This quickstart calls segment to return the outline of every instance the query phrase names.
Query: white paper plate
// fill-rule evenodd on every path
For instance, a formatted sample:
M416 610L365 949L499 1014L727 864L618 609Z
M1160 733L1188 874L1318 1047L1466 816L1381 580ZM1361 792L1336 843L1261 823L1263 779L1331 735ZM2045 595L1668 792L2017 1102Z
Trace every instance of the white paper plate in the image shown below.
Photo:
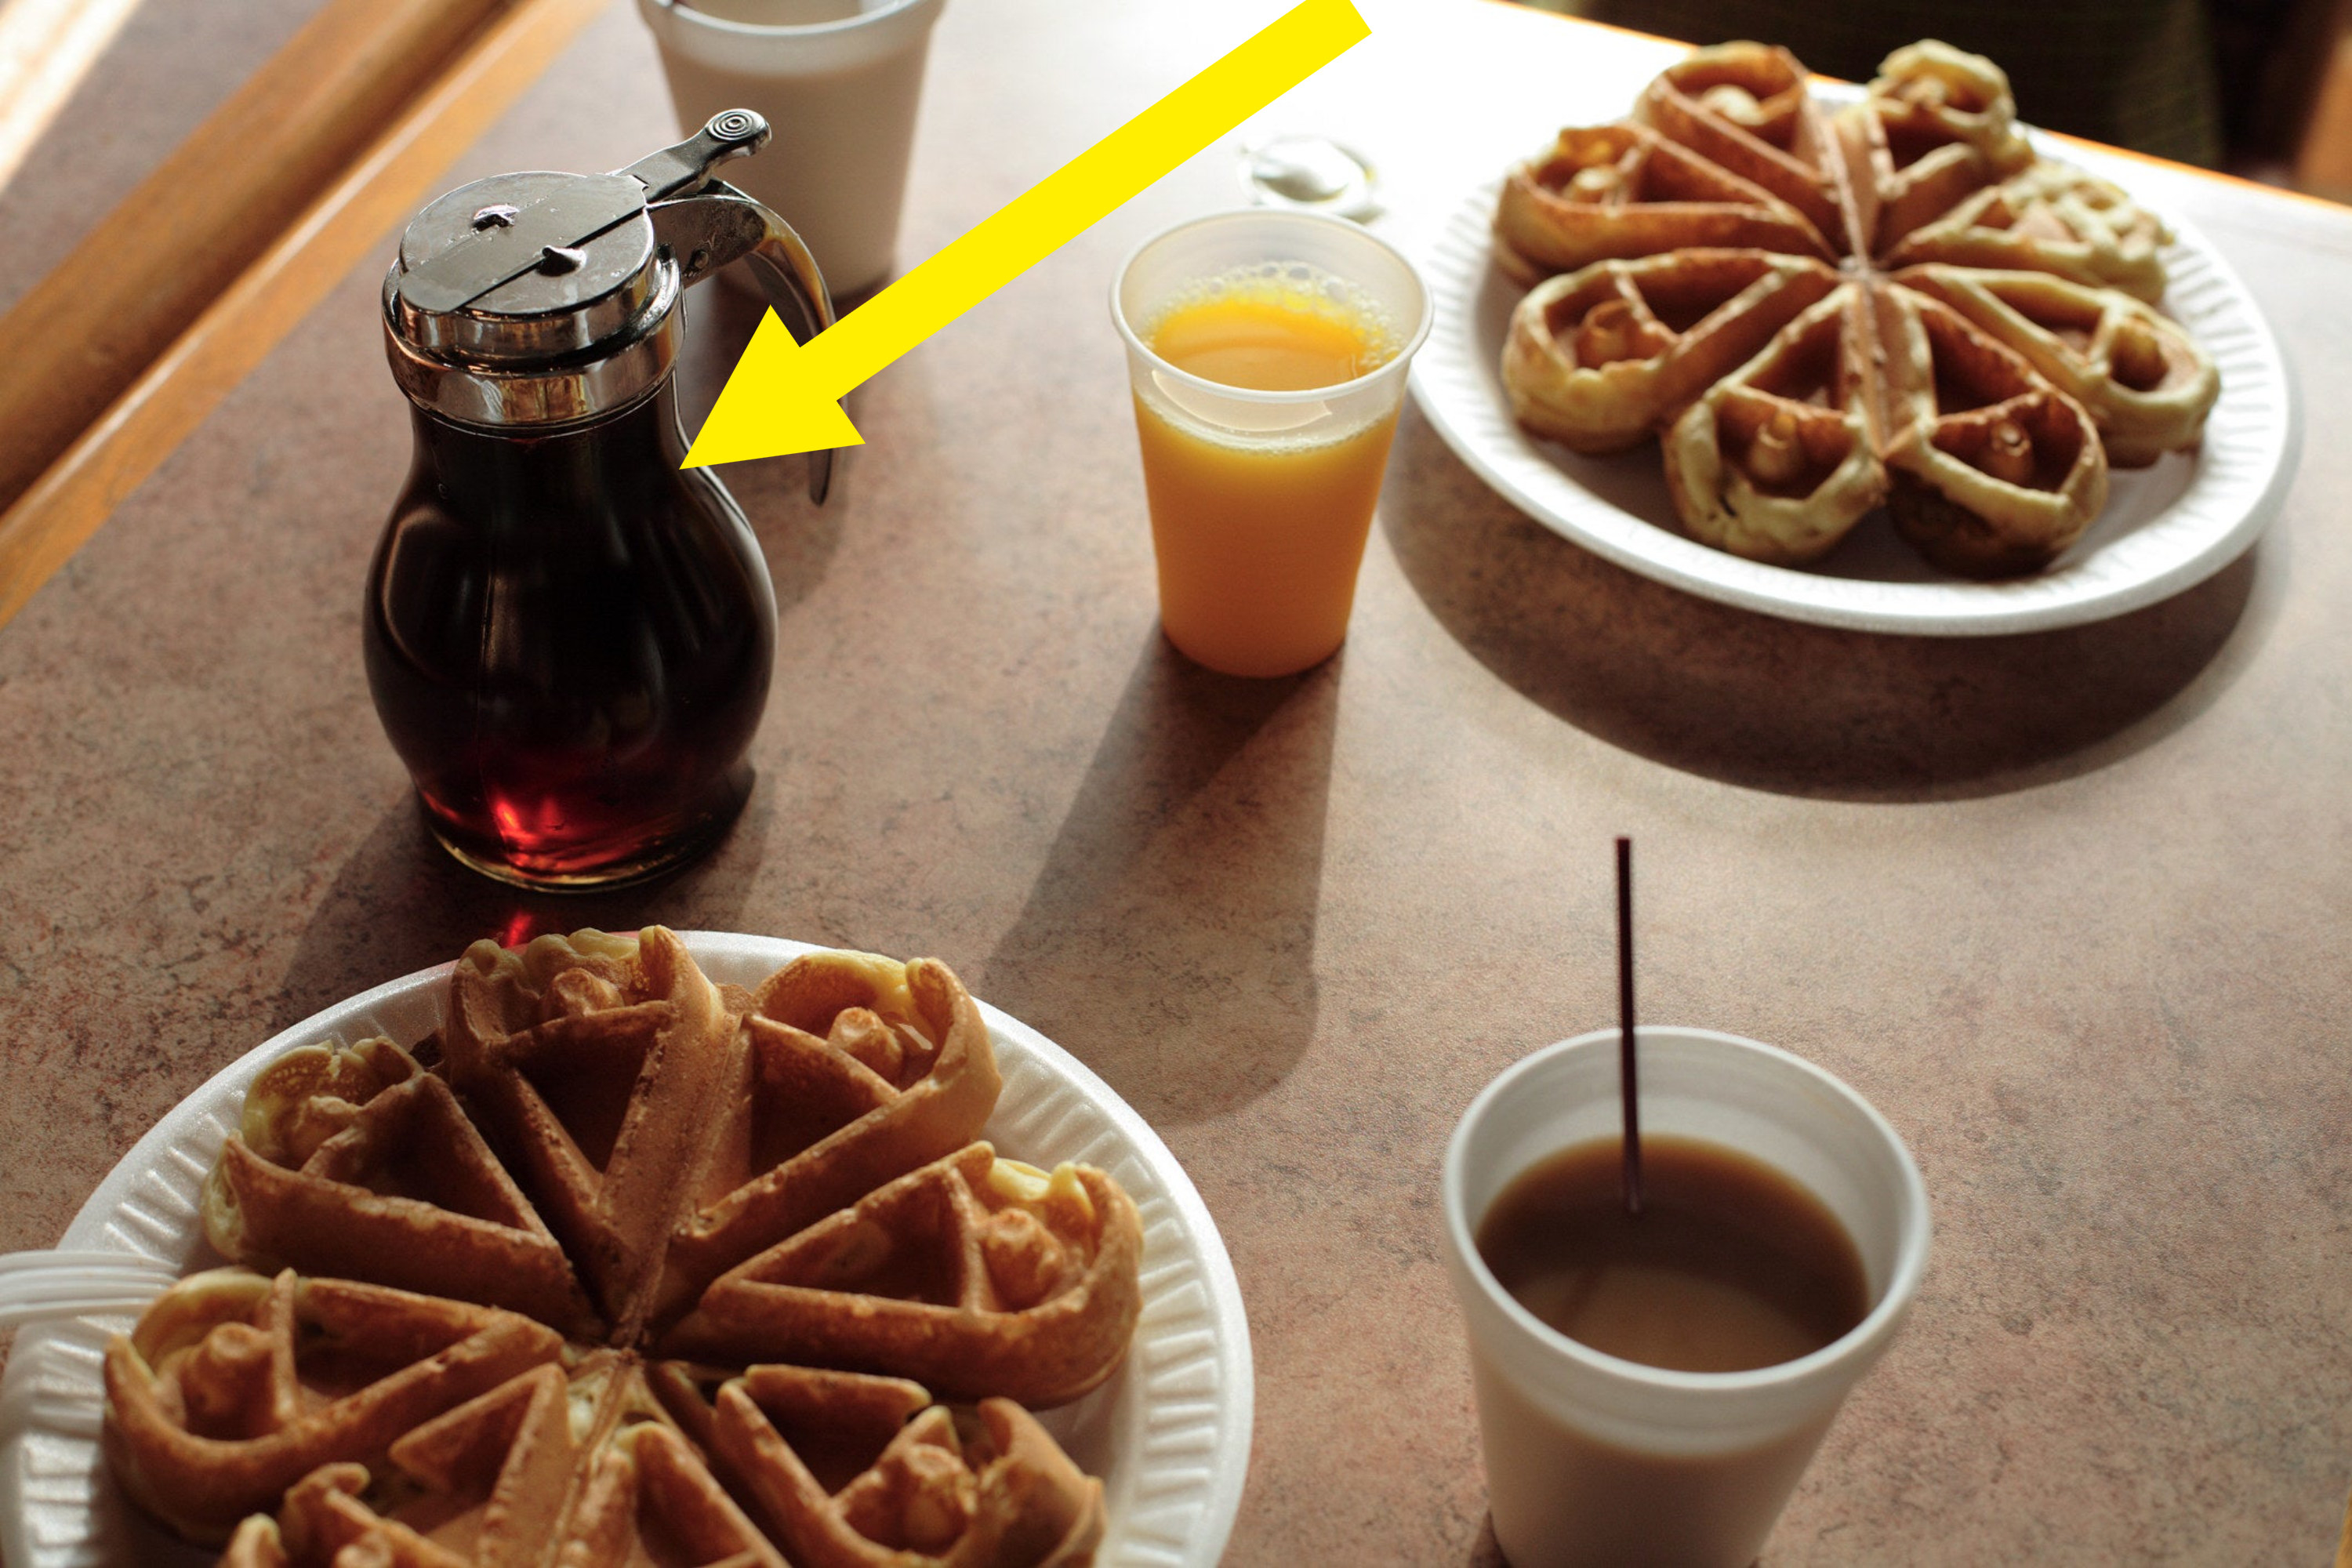
M982 1003L1004 1088L985 1132L1004 1154L1041 1163L1076 1159L1108 1171L1134 1198L1144 1224L1141 1321L1123 1368L1092 1395L1041 1417L1081 1467L1104 1479L1109 1527L1096 1561L1105 1568L1211 1568L1220 1558L1238 1509L1251 1443L1254 1391L1250 1343L1237 1280L1215 1226L1183 1169L1145 1121L1081 1062L1033 1029ZM0 1558L11 1568L95 1568L95 1564L209 1564L216 1556L171 1542L116 1495L99 1453L101 1351L107 1334L129 1329L125 1319L38 1326L18 1335L0 1390ZM219 1261L204 1242L194 1202L259 1068L288 1049L335 1037L347 1042L379 1034L410 1044L438 1026L446 963L377 987L321 1012L245 1055L166 1115L101 1182L59 1245L132 1253L195 1268ZM754 984L810 945L753 935L685 932L687 947L713 980Z
M1751 562L1698 542L1680 530L1654 441L1609 458L1585 458L1521 431L1512 415L1498 368L1511 310L1525 290L1490 266L1487 242L1500 177L1470 195L1448 218L1422 260L1436 305L1432 332L1411 369L1411 388L1432 426L1471 469L1538 521L1624 568L1702 596L1789 619L1878 632L1937 636L2011 634L2097 621L2162 600L2203 580L2245 551L2281 508L2299 448L2299 420L2278 346L2246 287L2204 237L2168 216L2178 239L2164 255L2170 282L2165 304L2219 363L2222 388L2200 448L2138 470L2114 469L2110 502L2084 535L2041 575L1996 584L1941 575L1896 536L1882 510L1872 514L1825 560L1803 571ZM2050 156L2088 163L2074 147L2052 147Z

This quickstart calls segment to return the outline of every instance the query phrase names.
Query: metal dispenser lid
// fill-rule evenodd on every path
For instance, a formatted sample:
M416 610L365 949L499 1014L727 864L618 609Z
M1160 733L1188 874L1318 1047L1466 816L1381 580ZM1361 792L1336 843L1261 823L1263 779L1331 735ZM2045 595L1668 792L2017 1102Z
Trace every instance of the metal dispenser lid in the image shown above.
M491 176L447 194L425 207L406 227L387 295L387 311L404 341L429 352L496 364L541 363L625 335L662 294L657 249L642 188L627 175L525 172Z
M430 203L407 226L383 292L387 350L402 389L422 406L470 424L547 426L590 418L634 401L659 384L675 362L683 321L676 307L684 286L752 248L750 237L790 229L711 174L720 162L754 152L771 138L767 122L751 110L730 110L713 118L698 136L613 174L584 174L541 171L500 174L469 184ZM793 236L792 291L824 302L823 281ZM830 305L802 300L805 331L830 322ZM746 234L742 245L699 243L712 227ZM745 222L746 205L768 222Z

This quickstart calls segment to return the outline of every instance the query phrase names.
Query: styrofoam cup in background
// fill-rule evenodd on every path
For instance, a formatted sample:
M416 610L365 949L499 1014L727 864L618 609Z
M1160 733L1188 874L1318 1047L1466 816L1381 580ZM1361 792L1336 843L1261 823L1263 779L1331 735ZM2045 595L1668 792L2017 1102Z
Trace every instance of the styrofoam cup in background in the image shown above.
M945 0L639 0L639 10L656 38L683 133L690 135L723 109L748 108L762 115L774 130L774 141L758 154L726 165L722 175L780 215L807 242L835 299L859 296L887 281L891 272L929 37Z

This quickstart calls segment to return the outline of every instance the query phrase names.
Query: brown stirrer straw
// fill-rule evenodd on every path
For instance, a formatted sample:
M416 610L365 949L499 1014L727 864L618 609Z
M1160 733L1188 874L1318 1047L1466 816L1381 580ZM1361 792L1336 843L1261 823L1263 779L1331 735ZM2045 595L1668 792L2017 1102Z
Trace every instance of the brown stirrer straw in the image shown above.
M1616 838L1619 984L1621 1025L1620 1069L1622 1118L1622 1185L1628 1215L1641 1214L1641 1161L1638 1109L1632 919L1631 837L1621 836Z

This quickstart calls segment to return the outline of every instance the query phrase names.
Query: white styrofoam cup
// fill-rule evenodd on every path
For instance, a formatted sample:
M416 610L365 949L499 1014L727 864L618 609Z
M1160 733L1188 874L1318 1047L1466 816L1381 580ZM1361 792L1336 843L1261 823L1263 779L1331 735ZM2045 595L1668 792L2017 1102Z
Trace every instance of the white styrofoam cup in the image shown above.
M1617 1030L1599 1031L1538 1049L1498 1076L1470 1104L1447 1147L1443 1173L1444 1238L1451 1279L1466 1321L1496 1537L1513 1568L1569 1568L1633 1563L1738 1568L1753 1561L1844 1396L1894 1340L1926 1269L1930 1227L1926 1190L1912 1157L1887 1121L1847 1085L1797 1056L1748 1039L1702 1029L1643 1026L1637 1032L1641 1129L1706 1140L1748 1154L1794 1180L1826 1205L1857 1246L1872 1307L1859 1325L1826 1347L1791 1362L1735 1373L1660 1370L1603 1353L1549 1328L1507 1292L1477 1253L1475 1232L1493 1201L1514 1178L1555 1152L1620 1133Z

